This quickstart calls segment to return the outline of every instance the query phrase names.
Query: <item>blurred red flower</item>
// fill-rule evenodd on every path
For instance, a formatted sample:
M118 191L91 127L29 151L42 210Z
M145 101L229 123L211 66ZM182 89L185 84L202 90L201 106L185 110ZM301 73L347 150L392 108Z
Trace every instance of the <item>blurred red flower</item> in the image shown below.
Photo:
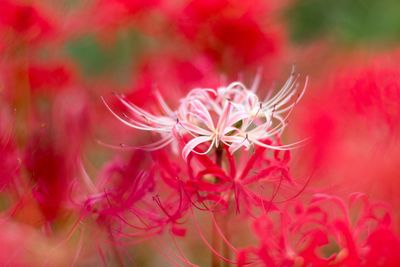
M377 203L371 203L365 195L356 192L349 197L348 203L337 197L323 194L315 194L309 203L305 206L297 201L288 202L277 214L274 218L274 212L256 219L254 223L254 230L260 241L259 247L249 247L238 253L239 266L244 266L252 262L251 255L257 255L255 262L260 261L268 266L375 266L397 266L400 262L400 257L393 252L400 248L400 240L392 230L390 213L386 210L384 205Z
M312 137L306 146L307 154L302 153L303 164L302 169L307 161L310 168L317 168L315 184L324 187L320 190L332 192L347 192L360 191L368 193L375 197L389 201L397 208L400 204L398 197L399 191L398 171L396 167L400 162L400 156L398 146L400 111L400 76L398 60L398 53L391 53L387 55L376 56L366 62L357 59L349 67L332 70L330 76L314 86L317 90L313 96L306 97L291 124L303 135Z
M31 64L28 68L28 72L29 84L32 91L39 91L43 90L56 91L64 89L70 85L72 79L72 75L70 70L66 66L62 64L53 63L47 63L45 64Z
M223 1L209 0L204 1L198 0L191 0L185 2L180 12L175 14L177 22L178 28L191 44L201 51L205 52L218 63L225 63L225 65L238 71L243 69L243 65L252 64L260 64L264 61L276 56L281 52L284 41L284 35L283 30L276 22L272 11L277 7L272 2L255 0L250 1L222 0Z
M22 2L5 0L1 0L0 3L1 8L0 11L0 31L5 32L11 29L16 35L15 37L19 40L23 40L28 42L35 41L40 41L49 37L54 33L55 29L54 22L39 9L37 5L26 4Z

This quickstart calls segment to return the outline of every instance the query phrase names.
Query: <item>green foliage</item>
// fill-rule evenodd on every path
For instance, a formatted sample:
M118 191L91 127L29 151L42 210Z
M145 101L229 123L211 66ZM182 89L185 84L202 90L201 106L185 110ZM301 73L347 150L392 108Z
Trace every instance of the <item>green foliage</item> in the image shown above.
M332 38L340 42L353 43L357 43L362 42L383 44L388 43L394 43L400 41L400 0L299 0L287 10L286 15L289 23L292 40L296 42L304 42L311 41L318 38Z
M134 59L136 59L142 54L144 47L148 47L149 40L142 35L135 31L129 30L131 31L123 31L119 32L115 39L106 44L102 41L97 39L94 35L86 35L76 39L66 45L66 52L72 59L78 63L86 77L102 77L106 76L122 83L126 81L132 71L132 66L134 63Z

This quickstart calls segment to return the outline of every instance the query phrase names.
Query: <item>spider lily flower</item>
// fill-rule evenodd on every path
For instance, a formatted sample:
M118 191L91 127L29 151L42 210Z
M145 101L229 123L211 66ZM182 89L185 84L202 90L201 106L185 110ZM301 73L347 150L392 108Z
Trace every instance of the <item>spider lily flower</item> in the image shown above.
M275 136L280 136L287 124L287 119L294 107L304 94L307 83L306 78L305 85L301 91L299 91L297 80L298 80L293 71L290 77L279 92L272 98L267 98L262 102L255 93L257 87L255 86L250 90L245 87L242 83L237 82L232 84L225 89L221 90L226 98L232 98L235 108L246 114L245 118L241 121L241 125L235 135L236 139L230 146L230 153L234 152L244 145L247 149L251 145L256 145L279 150L287 150L295 147L303 141L287 145L272 145L263 141Z
M319 193L314 195L309 203L305 206L297 201L288 202L275 219L272 214L264 215L254 221L254 230L260 240L260 245L256 247L247 247L238 253L238 266L247 266L257 262L250 262L253 255L261 262L269 266L398 266L400 259L394 251L399 251L400 241L396 235L392 223L391 215L386 204L369 201L368 197L361 193L352 193L346 201L338 197ZM329 212L333 209L337 212Z
M223 104L217 123L215 124L210 113L199 100L197 105L190 105L189 114L193 116L188 117L184 124L179 124L183 127L188 130L193 137L184 147L182 153L185 160L191 151L198 154L206 154L210 152L213 147L219 147L220 143L228 145L231 143L236 141L235 136L230 134L238 129L233 126L237 123L246 118L246 114L242 112L234 112L232 104L227 101ZM208 149L204 152L197 152L194 148L203 143L209 143ZM194 101L190 103L196 103Z
M162 137L160 140L151 144L140 147L146 150L156 150L164 147L171 143L174 139L172 134L175 126L177 122L176 114L169 108L160 94L157 94L157 96L159 103L166 115L157 116L146 111L135 105L129 101L126 97L122 95L114 94L127 110L130 114L123 113L121 115L114 111L104 98L101 98L108 109L116 118L129 127L140 130L153 132L161 135Z
M81 163L81 181L79 181L81 187L76 186L74 192L74 199L71 199L73 204L82 212L81 220L88 216L93 216L101 226L111 227L113 232L119 237L136 237L140 238L149 237L160 232L166 224L165 219L155 211L161 204L154 202L152 198L156 185L154 178L154 168L151 166L147 166L148 161L143 151L134 151L127 162L117 158L111 161L103 167L103 168L94 182Z
M303 88L299 90L298 76L293 73L280 91L274 96L261 101L255 93L256 85L249 89L243 84L239 82L234 82L225 87L221 87L216 90L208 88L196 88L189 92L187 96L181 100L180 106L175 112L167 105L161 95L157 93L159 104L165 115L156 115L146 111L130 102L123 96L115 95L130 114L119 115L103 100L110 112L127 126L140 130L149 131L161 135L161 139L154 143L139 148L155 150L165 147L175 141L180 142L185 135L190 137L182 149L182 156L185 160L191 152L198 154L207 154L222 145L227 145L231 154L244 146L246 150L255 145L278 150L287 150L298 146L302 141L286 145L276 145L264 141L280 136L287 124L287 119L295 105L303 95L307 84L307 79ZM199 151L197 147L206 144L205 150ZM255 85L260 77L256 77Z

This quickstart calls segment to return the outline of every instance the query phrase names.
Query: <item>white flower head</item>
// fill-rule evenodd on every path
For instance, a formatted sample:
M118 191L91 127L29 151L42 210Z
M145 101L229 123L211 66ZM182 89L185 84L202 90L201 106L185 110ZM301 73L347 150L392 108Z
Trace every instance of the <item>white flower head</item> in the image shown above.
M182 149L182 156L185 160L191 152L198 154L206 154L211 152L213 148L217 148L222 145L229 147L229 152L233 153L241 148L247 149L255 145L277 150L288 150L300 145L304 140L286 145L275 145L265 141L281 135L287 124L287 119L297 102L303 97L307 84L307 77L303 87L299 88L298 76L293 71L289 78L283 86L274 96L261 100L256 96L256 91L260 78L258 74L250 90L240 82L234 82L225 87L221 87L217 89L203 88L196 88L189 92L187 96L181 100L178 109L173 111L157 91L156 95L160 106L164 113L163 115L156 115L142 109L130 102L122 95L116 96L127 109L129 114L119 115L103 100L111 113L127 126L140 130L156 133L161 136L159 141L138 148L150 150L160 149L172 143L178 143L185 135L190 138ZM199 145L206 145L206 149L198 150Z

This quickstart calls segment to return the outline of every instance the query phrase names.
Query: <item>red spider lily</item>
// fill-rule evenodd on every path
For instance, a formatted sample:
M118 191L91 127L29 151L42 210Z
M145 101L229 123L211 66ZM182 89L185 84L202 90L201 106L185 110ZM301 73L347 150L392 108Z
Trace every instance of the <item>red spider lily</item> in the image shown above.
M74 186L73 194L80 200L72 200L82 212L80 221L88 217L94 217L99 225L109 233L112 243L117 246L139 242L162 234L168 228L174 236L184 237L186 231L184 227L180 226L181 220L189 206L184 205L182 191L180 193L171 188L165 188L159 179L162 172L157 171L159 165L150 164L145 152L141 151L134 151L127 162L117 159L107 164L96 181L92 181L87 174L83 172L81 187Z
M108 102L103 101L113 115L124 124L135 129L156 133L161 136L160 140L149 145L138 147L123 147L127 149L151 150L156 163L156 173L172 192L161 198L155 195L154 200L165 215L164 224L172 224L173 228L180 223L192 206L215 213L228 210L232 203L236 203L236 209L238 213L242 202L247 215L252 215L277 209L274 201L280 189L290 184L296 187L288 172L289 150L298 144L282 145L279 138L286 124L287 117L304 92L304 88L299 93L295 77L293 74L280 91L274 96L262 101L255 94L258 84L258 78L250 90L241 83L235 82L217 89L196 88L189 92L185 98L181 99L179 108L175 111L170 108L160 94L155 94L164 115L156 115L132 103L124 95L115 95L126 110L121 115L112 109ZM217 257L219 252L208 243L201 232L200 236ZM247 157L242 148L248 151L256 146L256 153L247 152ZM173 153L169 158L165 154L169 147ZM239 158L235 159L232 153L241 151ZM266 195L264 185L273 191ZM229 255L222 260L230 262ZM179 159L180 153L184 160Z
M0 3L1 7L0 14L0 31L6 32L10 29L12 29L18 40L23 40L28 42L32 42L41 41L51 36L54 32L54 26L52 21L44 15L42 11L37 6L33 5L20 3L16 1L2 0Z
M398 186L397 171L395 167L399 162L398 139L399 128L396 122L399 120L400 110L399 100L400 92L400 74L398 70L397 53L392 53L388 55L377 56L365 63L356 61L351 66L344 69L334 71L329 80L328 86L324 83L316 86L325 88L314 98L306 99L300 109L299 116L292 120L299 126L298 130L307 136L311 136L309 145L307 146L308 152L303 158L309 160L313 168L318 166L319 170L316 175L320 180L331 184L330 190L338 188L347 192L355 190L373 194L377 198L382 198L397 206L399 204L396 196Z
M152 203L151 198L148 196L154 191L155 183L152 172L146 172L141 169L148 169L142 165L145 161L144 152L137 152L132 154L129 162L125 163L120 160L115 160L106 165L96 182L92 182L88 176L84 178L84 186L88 189L89 195L84 202L84 210L98 215L98 222L107 224L113 221L121 221L122 224L133 225L133 222L129 222L132 218L141 225L137 228L145 229L150 226L143 223L146 221L155 221L156 217L151 211L140 207L146 207L145 199ZM140 202L145 206L135 207ZM128 215L130 219L125 218Z
M222 146L225 151L219 151L222 160L218 165L213 158L217 156L215 152L209 155L189 154L186 165L179 159L167 157L166 152L162 150L153 152L162 181L178 192L183 191L183 201L190 201L192 205L202 210L224 210L234 202L236 208L236 212L240 212L242 204L246 214L257 214L256 209L265 211L276 208L275 201L282 201L284 196L289 198L288 194L294 194L295 190L301 190L299 185L294 182L289 173L288 165L290 157L289 151L277 152L260 146L254 151L245 153L241 152L240 159L232 156L227 146ZM281 190L286 192L277 197ZM272 145L272 141L268 143Z
M165 148L152 152L155 163L156 172L160 177L159 181L164 183L176 192L172 202L166 204L166 213L170 221L180 225L188 215L192 218L199 235L205 244L217 258L229 263L236 263L230 258L229 253L237 251L224 227L230 223L216 218L235 218L243 213L243 220L257 216L261 213L266 213L280 210L280 203L288 201L301 192L304 188L294 181L289 173L290 151L276 151L260 146L249 152L241 151L239 156L235 157L231 155L227 146L221 145L222 151L216 151L206 154L190 153L185 163L179 156L174 156ZM226 245L229 252L220 252L216 244L210 244L205 235L203 227L198 221L194 208L202 212L209 212L213 214L213 224L215 228L214 238L222 239ZM199 149L207 149L206 145L200 145ZM266 143L274 145L269 139ZM232 211L237 210L235 215Z
M140 251L154 245L175 266L196 266L185 257L188 251L205 267L203 255L212 252L214 266L399 266L400 237L392 230L391 217L384 204L371 203L363 194L353 194L347 202L335 196L317 193L308 201L299 196L308 184L291 172L294 163L291 150L308 142L286 143L285 131L292 112L304 93L299 76L292 73L281 89L263 99L256 91L261 82L259 74L250 87L241 82L253 68L273 66L272 76L279 72L285 45L285 32L277 19L282 4L275 1L203 0L164 1L116 0L64 1L62 5L51 0L0 0L0 52L5 56L0 63L0 92L8 101L0 111L0 208L10 214L0 225L4 228L0 238L0 265L27 266L97 264L89 257L97 250L105 266L109 264L110 254L114 253L115 265L122 266L134 254L139 257L139 264L148 257ZM321 180L330 177L328 190L309 189L314 193L334 190L330 182L340 184L345 191L380 183L370 191L384 189L383 196L397 202L397 167L400 156L397 146L400 93L398 64L377 58L373 63L333 72L333 85L322 84L324 89L297 118L305 132L299 136L312 136L306 148L299 152L299 158L311 159L311 168L319 167ZM109 81L107 74L83 81L79 79L82 73L69 62L68 55L78 60L85 70L94 63L133 64L129 78L124 71L115 76L119 81ZM56 240L60 235L77 253L68 261L69 252L54 245L61 262L43 263L43 251L37 253L35 248L51 251L45 240ZM109 146L127 154L114 155L90 143L92 133L101 140L116 140L121 145ZM90 178L82 163L93 162L103 166L100 172ZM110 83L119 92L101 102L99 89L110 91ZM104 49L107 41L101 37L118 37L115 47ZM168 265L152 256L147 265ZM252 223L255 236L246 236L248 223ZM58 6L59 14L48 12L47 5ZM191 245L200 239L209 251ZM129 40L134 49L127 49L123 42ZM257 240L259 245L243 246L252 240ZM135 57L128 61L122 58L128 54ZM10 106L15 114L4 112ZM227 77L218 77L221 70Z
M225 146L222 163L223 167L219 167L211 160L206 158L206 156L196 155L189 156L188 161L188 167L190 179L188 183L189 187L194 193L193 197L199 202L198 206L204 205L203 200L208 200L216 206L223 210L232 205L235 207L236 213L244 212L247 216L255 216L261 212L265 212L278 209L280 203L287 201L299 195L304 189L309 180L303 182L295 181L289 171L290 151L276 151L262 147L258 147L248 152L241 152L239 157L234 157L230 155L227 147ZM273 141L267 139L265 142L273 145ZM210 176L215 178L210 180Z
M176 16L179 28L185 37L191 42L193 46L207 53L215 60L220 63L229 58L234 58L236 63L247 64L258 63L267 57L274 56L279 53L283 42L282 32L272 25L273 18L269 16L273 5L264 1L256 1L245 2L232 0L215 1L213 0L201 1L194 0L185 2L181 11Z
M380 203L370 203L365 195L357 193L350 196L348 204L337 197L317 193L306 207L297 202L286 203L284 208L278 212L278 220L273 220L271 215L266 214L255 221L254 229L259 238L261 243L259 247L246 248L238 254L240 266L244 266L252 263L251 256L257 256L256 262L260 261L267 265L278 266L308 265L319 266L396 266L387 264L399 264L400 258L391 254L392 249L399 249L400 239L394 234L390 224L390 215ZM384 246L376 251L378 243ZM384 244L385 240L390 242Z
M396 129L396 123L400 118L400 105L398 104L400 100L400 87L399 76L400 78L399 64L393 60L381 59L378 58L369 65L352 69L346 74L339 75L335 82L336 91L337 90L347 94L346 105L347 109L365 116L370 120L379 120L375 123L385 122L391 129ZM399 58L396 54L392 57Z
M69 202L63 205L77 214L77 220L72 226L64 242L70 240L72 236L77 230L84 231L80 225L90 223L90 219L94 219L98 228L101 232L99 237L95 238L94 242L100 254L100 258L105 265L107 261L105 258L103 249L105 244L110 245L116 261L119 264L123 266L122 251L126 246L142 242L160 234L166 225L163 220L163 216L156 212L158 206L152 199L155 188L155 183L153 171L144 171L143 169L152 169L143 150L132 153L128 161L122 160L118 158L107 163L102 170L97 179L93 179L86 173L81 162L81 172L80 179L75 180L72 186L68 189L69 193ZM108 241L102 238L103 232L108 237ZM93 224L88 230L96 228ZM177 227L177 233L180 234L180 229Z

